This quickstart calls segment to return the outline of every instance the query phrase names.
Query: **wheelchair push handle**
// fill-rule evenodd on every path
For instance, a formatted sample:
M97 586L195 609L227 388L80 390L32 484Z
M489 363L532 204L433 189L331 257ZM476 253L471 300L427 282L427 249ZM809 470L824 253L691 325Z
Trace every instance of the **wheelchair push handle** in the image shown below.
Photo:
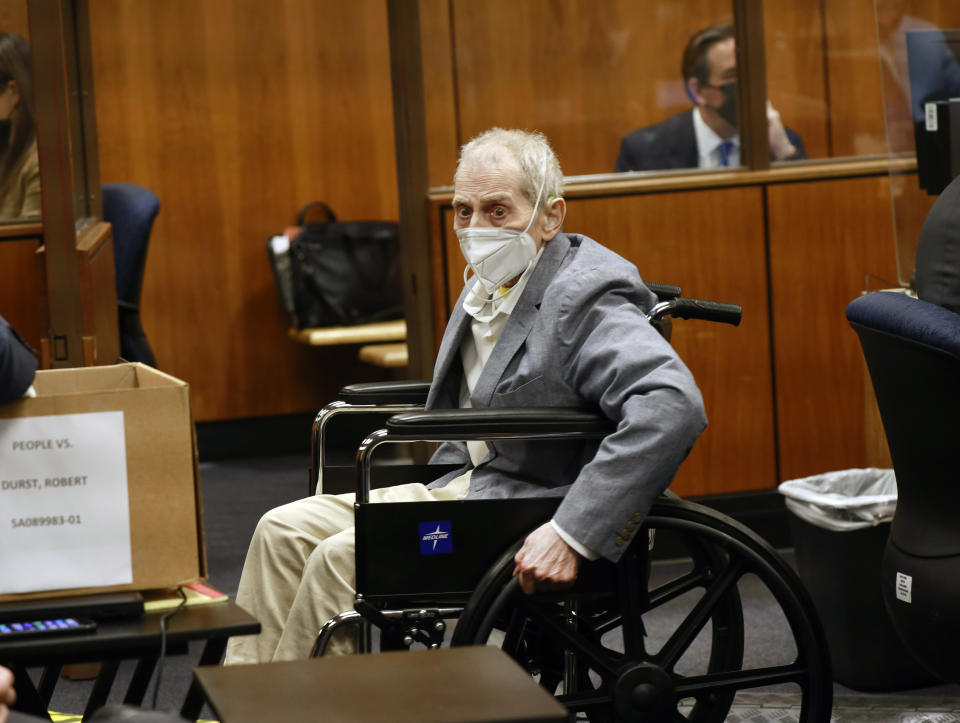
M676 317L684 319L699 319L709 321L725 323L738 326L742 316L742 309L739 305L698 299L680 297L661 302L655 305L647 315L648 319L652 322L658 321L666 317Z
M667 301L681 296L682 292L681 287L674 285L649 282L643 282L650 291L655 294L660 302Z

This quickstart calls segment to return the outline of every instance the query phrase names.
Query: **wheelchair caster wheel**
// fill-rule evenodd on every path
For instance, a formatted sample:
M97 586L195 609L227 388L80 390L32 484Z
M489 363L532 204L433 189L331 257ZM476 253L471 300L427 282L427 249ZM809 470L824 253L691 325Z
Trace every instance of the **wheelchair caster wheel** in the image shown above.
M812 603L795 572L759 536L730 518L694 503L661 498L654 505L635 541L616 564L605 561L582 564L575 587L561 593L524 595L512 575L517 545L500 559L476 589L454 630L452 645L498 644L529 671L537 671L540 684L556 696L574 716L596 722L646 720L722 723L740 691L800 691L801 701L800 723L819 723L830 720L833 687L826 642ZM778 608L793 638L793 651L773 651L785 658L771 663L754 649L752 632L746 629L740 587L759 585L771 608ZM658 567L652 576L646 542L652 530L658 545L674 545L689 559L681 572L669 577Z

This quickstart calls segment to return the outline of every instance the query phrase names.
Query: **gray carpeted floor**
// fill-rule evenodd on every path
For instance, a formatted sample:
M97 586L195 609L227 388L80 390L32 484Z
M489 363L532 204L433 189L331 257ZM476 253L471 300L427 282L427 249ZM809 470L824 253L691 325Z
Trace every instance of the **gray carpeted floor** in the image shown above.
M277 457L202 464L200 468L204 509L206 542L211 584L231 596L235 595L248 541L261 514L269 508L300 498L306 494L307 459L298 457ZM916 690L879 694L860 693L835 684L834 720L838 723L863 723L868 721L908 723L960 721L960 686L944 685ZM788 655L793 644L782 615L759 586L741 585L748 630L746 659L757 664L767 664ZM739 696L728 717L728 721L796 721L800 695L787 691L774 691L767 694L753 692ZM158 707L170 710L177 709L189 685L200 651L199 643L190 649L189 654L169 657L158 696ZM51 710L66 713L80 713L93 682L61 679L51 704ZM110 702L120 702L132 669L132 664L123 664ZM213 714L206 708L202 717L209 718ZM666 574L670 570L665 566L660 572ZM151 686L147 700L154 694Z

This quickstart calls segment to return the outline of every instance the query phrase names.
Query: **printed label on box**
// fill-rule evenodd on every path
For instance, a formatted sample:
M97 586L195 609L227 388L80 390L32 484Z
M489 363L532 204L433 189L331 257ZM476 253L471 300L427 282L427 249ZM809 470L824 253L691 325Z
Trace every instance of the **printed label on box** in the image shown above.
M127 584L132 583L132 570L124 418L122 411L0 419L0 594Z
M907 603L912 603L912 577L898 572L896 576L896 596L898 599Z

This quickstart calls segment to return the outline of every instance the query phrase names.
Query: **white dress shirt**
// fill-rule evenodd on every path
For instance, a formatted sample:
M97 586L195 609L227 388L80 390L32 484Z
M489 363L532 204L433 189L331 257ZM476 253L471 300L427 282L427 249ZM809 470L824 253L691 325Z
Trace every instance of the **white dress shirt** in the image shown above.
M470 398L483 369L499 338L511 313L520 297L542 254L542 246L533 262L513 287L506 289L502 286L493 296L493 300L489 301L481 281L476 280L462 303L464 311L473 318L471 322L471 333L465 337L460 350L464 372L460 392L460 408L473 407ZM478 465L489 453L488 445L482 441L469 441L467 446L473 466Z
M460 349L461 358L464 374L462 379L459 400L461 408L472 408L471 394L502 332L511 313L520 297L542 254L542 246L533 262L514 286L508 289L501 287L493 296L493 300L489 301L483 286L478 279L473 284L462 305L465 312L471 316L471 334L466 335ZM551 520L551 525L560 537L579 554L590 560L599 558L597 554L574 539ZM485 441L467 441L467 448L472 463L475 467L488 456L490 449Z
M692 112L694 128L698 151L699 168L715 168L720 167L720 146L726 140L734 143L728 158L728 166L733 167L740 165L739 148L739 136L735 135L729 139L723 139L710 128L702 118L699 107L695 107Z

